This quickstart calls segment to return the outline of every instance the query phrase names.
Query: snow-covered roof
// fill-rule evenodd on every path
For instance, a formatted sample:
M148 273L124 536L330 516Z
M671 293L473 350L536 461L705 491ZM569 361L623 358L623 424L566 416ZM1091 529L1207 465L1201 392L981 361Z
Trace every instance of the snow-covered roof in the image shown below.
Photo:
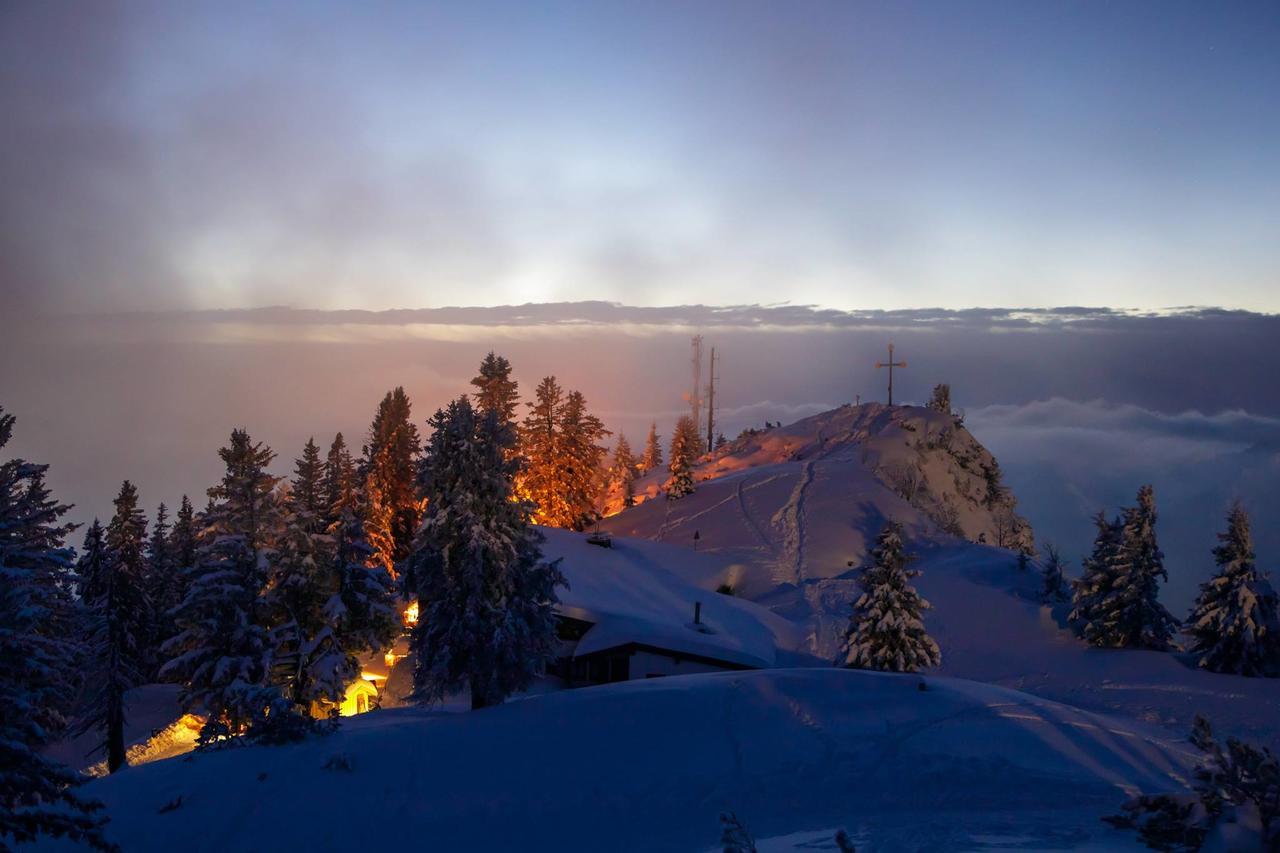
M544 527L544 558L561 560L560 567L570 587L558 590L561 614L595 623L577 644L577 656L633 643L649 645L690 655L699 655L751 667L767 667L775 665L779 631L786 633L788 626L767 610L749 602L692 586L673 574L683 563L700 560L699 555L678 547L615 537L610 549L589 544L584 534ZM700 625L693 625L695 602L702 602Z

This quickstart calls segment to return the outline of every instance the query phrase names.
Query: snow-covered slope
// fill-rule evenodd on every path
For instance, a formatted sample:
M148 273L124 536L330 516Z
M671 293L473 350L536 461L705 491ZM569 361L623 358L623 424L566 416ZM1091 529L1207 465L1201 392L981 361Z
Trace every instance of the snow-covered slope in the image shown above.
M543 557L558 561L569 586L558 591L561 602L559 612L596 624L579 643L578 654L632 641L653 643L672 650L706 654L754 667L775 666L778 649L791 649L800 643L799 633L791 623L758 604L700 589L666 567L678 565L686 572L700 574L696 564L704 561L706 572L714 571L717 561L689 553L686 549L635 539L617 539L609 549L591 545L583 534L544 527ZM701 604L701 631L692 626L695 603Z
M716 845L718 812L732 810L761 838L787 836L769 849L809 849L845 826L862 849L1135 848L1134 837L1110 829L1098 819L1134 792L1177 789L1187 776L1190 749L1135 724L1082 712L1013 691L961 681L823 669L778 669L642 681L533 697L475 713L451 714L404 708L348 719L336 735L291 746L239 748L148 764L89 784L85 792L106 803L111 836L127 851L334 850L370 849L700 851Z
M942 648L944 674L1025 689L1054 700L1164 724L1177 732L1187 732L1196 713L1204 713L1224 732L1280 745L1280 681L1211 674L1193 669L1174 654L1089 649L1062 627L1065 614L1037 604L1038 572L1019 573L1013 551L972 542L980 533L990 542L997 541L997 516L1012 506L1007 501L990 508L983 503L986 478L972 471L992 470L996 463L971 434L956 429L944 450L934 438L952 422L948 416L923 409L872 405L839 409L737 441L698 466L698 491L674 503L658 497L605 520L603 526L619 535L636 536L692 547L695 531L700 560L673 560L666 568L709 590L723 583L803 627L811 650L828 661L836 654L856 589L856 568L886 518L902 522L922 575L916 583L932 605L925 624ZM913 504L894 491L887 472L915 465L924 474ZM966 537L948 536L932 516L943 502L964 506L960 521ZM644 482L647 494L656 494L657 475Z

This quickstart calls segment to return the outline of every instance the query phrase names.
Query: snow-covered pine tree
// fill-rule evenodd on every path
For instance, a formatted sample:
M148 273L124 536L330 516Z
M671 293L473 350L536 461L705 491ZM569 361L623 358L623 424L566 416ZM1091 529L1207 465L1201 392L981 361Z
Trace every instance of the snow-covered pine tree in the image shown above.
M1159 601L1159 580L1167 580L1167 573L1163 566L1163 555L1158 546L1155 530L1157 517L1152 486L1144 485L1139 489L1136 506L1125 510L1122 535L1122 571L1117 580L1116 594L1109 606L1113 611L1121 647L1163 650L1170 648L1172 638L1178 629L1178 622Z
M43 835L71 838L103 851L115 849L102 835L104 820L93 815L100 805L80 798L75 790L84 778L44 755L44 748L65 731L68 711L78 689L80 647L72 641L75 605L70 594L73 552L63 542L74 526L61 520L70 507L52 499L43 481L48 466L11 458L0 463L0 847L31 842ZM15 419L0 409L0 450L10 441Z
M106 573L107 551L105 541L105 531L98 518L94 518L86 533L81 551L76 561L74 571L76 595L83 603L99 596L107 583Z
M1076 634L1096 646L1111 646L1117 643L1116 631L1112 623L1114 615L1110 610L1110 603L1115 593L1118 576L1122 569L1123 524L1120 519L1108 521L1104 513L1099 510L1094 519L1096 531L1092 552L1082 565L1082 576L1073 583L1072 608L1068 620Z
M354 510L358 505L358 477L355 464L342 433L338 432L335 436L327 454L321 479L320 489L324 503L324 528L328 529L340 518L344 510L349 508Z
M652 422L639 465L640 473L645 474L663 465L663 456L660 438L656 428L656 422Z
M616 444L610 471L611 488L616 489L621 501L622 507L627 508L635 506L635 497L634 484L637 474L637 463L625 435L620 433Z
M481 362L478 375L469 382L477 389L473 394L477 413L482 416L491 411L496 413L500 421L505 424L514 424L519 398L517 382L511 378L512 367L507 359L490 351Z
M146 516L139 506L137 488L126 479L114 501L115 512L106 527L104 537L109 566L115 577L113 582L125 592L117 592L117 596L128 604L128 612L120 614L121 629L127 633L134 651L132 659L127 662L139 678L146 679L158 670L161 654L157 646L158 618L146 590L149 568L147 557ZM93 606L96 596L86 602Z
M178 605L185 599L190 571L196 561L196 553L199 531L192 503L187 496L183 494L170 537L170 549L180 594L176 597Z
M394 486L388 483L377 473L383 466L375 465L363 484L363 509L362 520L367 540L373 550L375 561L391 574L396 574L396 561L395 516L394 501L387 496L394 491ZM380 457L390 454L386 448L379 452Z
M528 686L555 655L555 587L565 581L555 564L541 561L541 535L530 525L529 504L513 499L513 478L519 462L507 453L514 438L493 412L479 419L465 396L435 414L421 474L427 509L410 564L409 584L423 609L411 639L417 662L414 675L415 693L421 700L434 701L465 686L470 689L473 709L499 703L507 696Z
M908 581L921 573L907 568L910 558L905 552L901 524L889 521L878 535L869 564L863 568L859 581L861 595L853 602L850 622L838 664L845 667L897 672L913 672L940 664L941 657L939 647L926 631L922 618L923 611L931 607Z
M596 505L600 490L603 463L608 451L600 443L602 439L611 434L604 426L601 420L587 410L585 397L577 390L567 393L560 416L562 457L565 461L566 492L565 497L570 510L569 527L575 530L582 530L598 518Z
M1280 673L1280 619L1277 614L1277 594L1265 576L1256 567L1248 514L1237 500L1228 514L1226 532L1217 534L1220 543L1213 552L1218 569L1213 577L1201 585L1199 594L1187 620L1185 631L1191 641L1189 650L1195 655L1199 666L1212 671L1255 677L1273 677Z
M270 615L273 664L272 680L292 700L298 712L313 715L335 711L349 685L361 675L357 654L380 650L390 644L398 630L398 617L393 605L394 585L389 571L374 558L374 550L366 540L356 506L339 499L340 516L325 533L314 531L315 522L301 506L293 505L273 567L273 575L264 599L264 608Z
M155 649L149 646L155 626L145 588L148 571L142 543L146 521L137 505L137 492L129 481L125 481L115 502L116 511L102 538L103 552L92 597L85 601L90 626L86 642L89 697L76 728L77 733L100 731L103 740L98 749L105 751L108 770L113 773L125 766L125 693L143 682L149 667L154 666Z
M567 528L573 525L575 509L569 498L571 490L567 473L568 464L560 419L564 412L564 391L554 376L548 376L541 381L535 391L535 400L527 404L529 409L519 431L519 454L524 462L517 474L517 492L521 499L532 504L532 517L535 523Z
M1202 849L1280 851L1280 760L1265 747L1257 747L1229 737L1225 745L1216 741L1208 720L1197 714L1189 740L1206 755L1194 772L1194 790L1187 793L1184 787L1176 793L1138 796L1122 805L1122 814L1104 817L1104 821L1117 827L1136 830L1144 843L1152 849L1172 851L1197 851Z
M757 847L753 837L735 813L728 812L720 814L720 821L722 828L720 843L723 853L757 853Z
M205 533L200 538L187 596L174 615L179 632L164 648L172 657L162 669L162 676L182 680L181 702L186 710L208 715L199 739L203 745L241 734L266 722L268 716L287 715L292 711L279 690L270 684L271 648L269 632L262 619L260 597L267 584L275 551L283 530L282 510L275 490L279 479L266 470L275 455L267 446L252 441L245 430L233 430L229 445L218 451L226 467L221 483L209 490L210 504L204 514Z
M328 585L334 589L321 610L332 641L328 645L326 658L318 660L310 675L311 683L325 688L333 701L332 685L340 684L342 690L360 675L358 654L382 651L391 645L402 627L394 605L395 585L389 573L372 559L373 550L364 537L362 522L353 508L347 508L328 533L332 542Z
M669 467L670 477L665 485L667 500L677 500L694 492L696 487L693 478L692 467L699 453L701 442L697 426L689 415L685 415L678 420L672 438Z
M379 552L379 560L390 569L407 556L419 522L419 497L415 490L417 459L420 449L419 433L411 418L411 404L403 388L399 386L385 395L370 427L362 468L365 490L366 523L370 533L370 541ZM384 526L388 545L373 537L373 530Z
M1124 509L1121 517L1110 524L1100 512L1097 519L1098 531L1092 556L1085 562L1083 576L1076 583L1070 620L1078 634L1096 646L1114 648L1168 649L1178 623L1158 601L1158 580L1167 577L1155 535L1156 515L1153 492L1149 485L1139 489L1137 506Z
M951 414L951 396L949 384L941 383L934 386L931 398L927 405L928 409L945 414Z
M306 510L291 503L283 532L272 560L271 574L262 598L260 610L270 630L271 670L269 678L294 704L301 713L310 713L313 703L319 700L338 701L347 683L333 684L330 676L334 667L329 658L332 637L323 609L336 584L331 584L332 541L327 535L313 532L317 520Z
M185 595L181 575L173 549L174 532L169 525L167 507L162 501L157 509L146 553L147 569L144 587L151 605L152 621L145 647L148 654L146 677L152 679L163 662L159 649L176 632L172 612Z
M1062 558L1059 549L1052 543L1046 542L1044 546L1045 558L1042 569L1043 582L1040 597L1042 602L1048 604L1062 603L1069 600L1068 584L1064 574L1065 562Z
M306 530L313 532L319 532L325 530L326 499L322 489L322 480L324 473L324 466L320 458L319 449L311 436L304 446L302 456L295 461L295 474L291 483L289 508Z

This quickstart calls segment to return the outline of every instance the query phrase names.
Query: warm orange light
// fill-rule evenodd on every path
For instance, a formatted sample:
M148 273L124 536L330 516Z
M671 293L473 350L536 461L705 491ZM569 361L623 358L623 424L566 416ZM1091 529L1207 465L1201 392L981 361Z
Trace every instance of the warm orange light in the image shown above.
M405 610L403 616L404 622L406 626L412 626L417 624L419 617L419 605L417 601L413 601Z

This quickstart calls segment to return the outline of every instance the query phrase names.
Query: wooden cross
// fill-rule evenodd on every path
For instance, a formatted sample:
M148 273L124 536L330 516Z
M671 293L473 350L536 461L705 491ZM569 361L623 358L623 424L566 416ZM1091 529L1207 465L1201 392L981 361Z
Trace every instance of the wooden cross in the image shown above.
M888 349L889 358L888 362L876 362L876 369L888 367L888 405L893 406L893 371L894 367L905 368L909 365L904 361L900 362L894 362L894 345L889 342Z

